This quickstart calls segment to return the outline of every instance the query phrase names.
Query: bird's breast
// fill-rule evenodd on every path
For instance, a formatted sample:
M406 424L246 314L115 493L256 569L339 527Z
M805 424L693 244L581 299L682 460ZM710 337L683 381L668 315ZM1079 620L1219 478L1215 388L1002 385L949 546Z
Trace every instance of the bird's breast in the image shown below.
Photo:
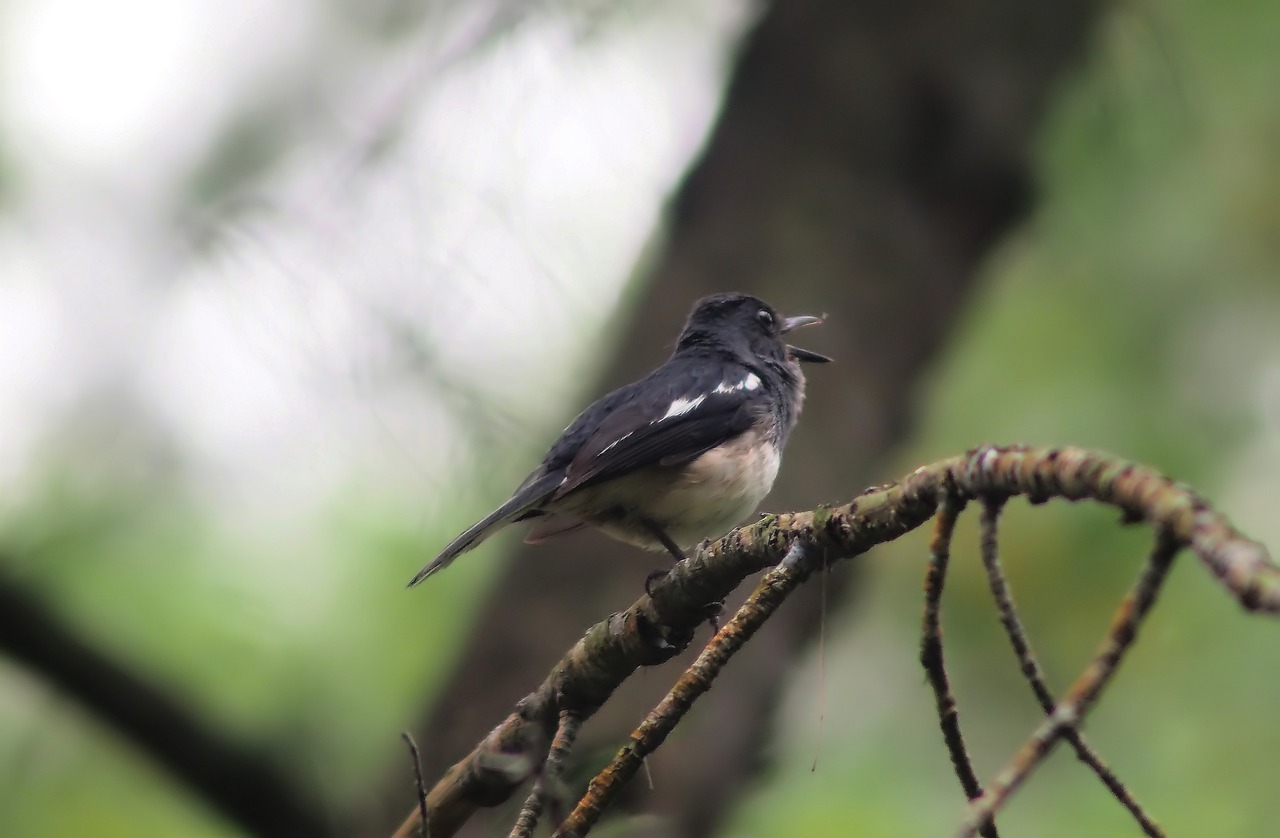
M690 547L705 538L721 536L751 514L771 489L779 468L780 455L777 447L765 432L749 431L722 445L706 452L683 466L647 468L597 487L598 491L578 499L566 497L572 513L619 539L650 549L662 549L641 519L657 525L682 547Z

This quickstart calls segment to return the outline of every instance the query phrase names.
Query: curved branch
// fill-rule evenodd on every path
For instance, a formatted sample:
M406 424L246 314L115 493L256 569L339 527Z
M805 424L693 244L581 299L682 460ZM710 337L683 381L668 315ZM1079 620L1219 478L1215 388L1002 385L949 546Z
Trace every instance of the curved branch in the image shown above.
M919 658L933 692L941 730L955 773L968 800L980 798L983 790L975 773L960 727L957 702L947 674L943 649L940 611L947 570L950 562L951 544L958 517L965 504L965 500L949 493L940 502L929 550L930 556L924 583L925 599L920 653ZM993 820L981 827L982 838L1000 838Z
M112 658L72 630L30 592L0 574L0 651L27 667L72 699L182 782L208 806L248 832L263 835L336 835L340 831L321 803L298 785L277 760L216 730L179 699Z
M550 797L553 820L559 820L562 810L558 801L560 778L582 722L568 711L562 712L557 731L551 744L545 764L510 833L510 838L532 838L539 819Z
M720 600L749 575L777 563L797 541L813 546L831 560L856 556L914 529L929 519L948 490L970 498L993 495L1025 495L1030 501L1090 499L1117 507L1129 522L1148 521L1176 544L1191 549L1247 610L1280 614L1280 571L1262 545L1243 536L1194 492L1151 469L1110 456L1073 447L985 447L920 468L898 483L872 488L844 506L773 515L704 545L625 611L594 625L533 692L466 757L452 767L427 796L433 838L453 835L478 807L496 805L510 797L544 760L560 714L567 712L586 720L636 668L661 663L675 654L705 617L705 604ZM395 834L407 838L417 833L421 815L415 810Z

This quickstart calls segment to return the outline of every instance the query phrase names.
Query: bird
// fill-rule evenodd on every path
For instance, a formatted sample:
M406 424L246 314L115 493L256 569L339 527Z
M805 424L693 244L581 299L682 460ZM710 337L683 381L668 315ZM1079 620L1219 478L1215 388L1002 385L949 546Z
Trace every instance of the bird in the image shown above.
M828 356L788 344L784 337L796 328L823 322L821 317L805 315L782 318L771 305L750 294L727 291L696 301L668 360L646 376L605 395L585 409L568 426L510 498L456 537L412 578L409 588L421 583L510 523L534 520L525 542L537 543L588 525L624 542L649 550L667 550L677 562L685 558L685 549L708 537L723 535L754 511L773 486L783 449L797 421L804 400L805 380L800 363L830 363Z

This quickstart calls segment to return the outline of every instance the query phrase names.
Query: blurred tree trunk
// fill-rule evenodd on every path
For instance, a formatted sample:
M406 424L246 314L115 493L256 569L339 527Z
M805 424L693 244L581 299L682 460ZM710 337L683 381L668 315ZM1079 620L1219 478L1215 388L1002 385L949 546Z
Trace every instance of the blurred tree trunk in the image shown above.
M982 260L1031 206L1030 145L1057 81L1079 56L1101 7L1098 3L980 0L919 2L794 0L771 5L743 45L717 126L702 157L680 188L670 212L668 239L643 295L627 313L620 353L598 391L641 374L662 360L694 298L731 288L756 292L788 313L828 313L828 324L805 332L802 342L837 358L837 364L811 370L808 405L766 509L788 509L841 500L881 475L873 467L906 435L918 378L945 340ZM462 756L529 691L588 625L635 599L646 573L662 562L589 535L518 552L490 597L451 684L417 727L429 781ZM656 788L634 790L636 808L663 816L654 834L696 836L711 834L755 767L786 675L817 629L816 585L791 605L730 666L713 691L651 763ZM664 692L677 671L675 662L659 673L639 673L585 729L579 754L613 747ZM367 821L375 833L401 820L414 802L399 762L381 812ZM833 606L850 582L848 567L831 579Z

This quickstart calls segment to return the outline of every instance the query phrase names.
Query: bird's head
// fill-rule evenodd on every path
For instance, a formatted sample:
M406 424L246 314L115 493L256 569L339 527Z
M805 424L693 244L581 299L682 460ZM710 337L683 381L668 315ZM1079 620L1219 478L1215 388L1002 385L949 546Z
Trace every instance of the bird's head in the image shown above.
M821 318L808 315L782 317L772 306L756 297L744 293L730 292L705 297L696 303L677 342L676 351L703 348L730 352L736 355L747 355L780 363L790 360L815 363L831 362L829 357L788 344L783 336L795 328L822 322Z

